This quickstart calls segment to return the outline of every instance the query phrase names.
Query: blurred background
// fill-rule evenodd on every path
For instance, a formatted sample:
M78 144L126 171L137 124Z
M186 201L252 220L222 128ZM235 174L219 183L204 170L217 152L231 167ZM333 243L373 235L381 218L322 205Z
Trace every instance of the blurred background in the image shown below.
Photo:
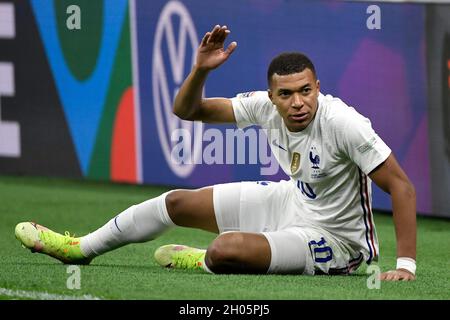
M261 168L267 165L266 143L261 135L249 135L224 149L222 154L214 147L227 142L226 130L235 126L181 122L170 113L171 105L178 88L191 69L196 48L203 35L216 24L227 25L232 32L226 42L237 41L238 48L223 66L211 73L205 87L205 96L234 97L237 93L267 89L266 70L272 58L283 51L303 51L314 61L323 93L338 97L370 119L375 130L389 146L416 187L418 211L421 215L450 217L450 3L446 1L369 1L244 0L238 1L164 0L28 0L8 1L0 0L0 175L45 176L191 188L232 181L287 179L281 170L263 176ZM391 211L390 197L374 187L373 205L377 209ZM183 151L192 158L194 163L175 163L170 154L179 143L188 148ZM178 127L189 133L187 140L174 139L172 134ZM256 163L249 152L256 144L259 156ZM215 163L205 163L205 151L214 155ZM244 151L245 161L238 163L237 154Z

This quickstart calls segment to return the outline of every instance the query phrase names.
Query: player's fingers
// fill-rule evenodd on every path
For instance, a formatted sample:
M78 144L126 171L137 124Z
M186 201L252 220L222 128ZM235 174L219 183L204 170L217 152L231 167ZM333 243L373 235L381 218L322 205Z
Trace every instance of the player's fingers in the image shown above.
M229 31L226 26L222 26L220 32L221 30L221 32L217 40L218 43L223 43L225 40L227 36L230 33L230 29Z
M415 275L407 271L401 270L391 270L380 274L380 280L385 281L408 281L415 280Z
M387 281L393 281L394 279L395 273L392 271L387 271L389 272L385 272L380 275L380 280Z
M230 33L232 31L228 30L225 30L221 40L221 41L223 44Z
M217 41L217 38L220 32L220 28L221 29L220 25L216 25L211 32L211 34L207 42L208 43L213 43Z
M397 269L397 273L398 271L402 276L403 279L405 277L409 279L414 279L415 277L415 275L408 270L401 268L403 269Z
M404 281L410 281L415 280L415 275L411 273L407 272L403 272L402 275L401 280Z
M397 270L393 270L395 271L392 271L392 277L391 281L398 281L402 279L402 273Z
M225 29L223 26L219 31L219 32L218 36L216 40L216 43L221 44L223 44L225 40L228 29L227 31L226 27L225 25Z
M227 56L231 55L236 48L237 46L237 42L234 41L230 43L225 51L225 52Z
M392 275L391 271L386 271L388 272L384 272L380 274L380 280L389 280Z
M387 275L385 280L388 281L392 281L393 279L393 274L392 273L388 273L388 275Z
M208 40L210 37L211 33L209 32L207 32L204 36L201 42L202 47L203 46L207 44Z

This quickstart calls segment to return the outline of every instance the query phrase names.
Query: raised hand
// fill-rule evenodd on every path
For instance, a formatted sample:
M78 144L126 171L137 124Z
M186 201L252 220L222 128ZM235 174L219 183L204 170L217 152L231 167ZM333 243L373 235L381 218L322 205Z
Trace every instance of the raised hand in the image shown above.
M202 40L200 45L197 51L196 66L199 69L208 71L216 68L226 61L237 46L237 42L231 42L225 50L224 46L224 42L231 31L225 26L216 25L212 31L206 33Z

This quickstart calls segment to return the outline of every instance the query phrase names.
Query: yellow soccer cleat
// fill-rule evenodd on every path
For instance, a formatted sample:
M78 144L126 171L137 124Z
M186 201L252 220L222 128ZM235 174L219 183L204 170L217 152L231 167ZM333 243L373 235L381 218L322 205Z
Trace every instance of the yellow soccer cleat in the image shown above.
M203 269L204 259L207 250L190 247L183 245L171 244L169 245L165 245L160 247L155 251L154 256L158 264L164 267L170 268L191 269Z
M21 242L23 247L30 249L31 251L46 254L55 258L66 264L73 264L82 265L89 264L92 259L87 258L81 253L80 244L80 238L72 237L67 231L64 236L41 225L31 222L22 222L17 225L15 229L15 237Z

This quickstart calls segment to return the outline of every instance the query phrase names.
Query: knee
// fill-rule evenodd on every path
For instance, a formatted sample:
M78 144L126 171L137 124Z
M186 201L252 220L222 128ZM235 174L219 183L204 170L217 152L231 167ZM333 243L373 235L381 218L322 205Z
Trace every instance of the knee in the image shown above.
M219 270L230 265L234 264L240 260L240 256L242 252L245 245L243 235L237 232L231 232L229 233L221 234L214 240L208 248L205 258L208 266L212 270Z
M175 190L170 192L166 195L165 202L168 213L171 218L176 218L178 213L180 212L180 208L182 208L183 204L183 192L179 190Z

